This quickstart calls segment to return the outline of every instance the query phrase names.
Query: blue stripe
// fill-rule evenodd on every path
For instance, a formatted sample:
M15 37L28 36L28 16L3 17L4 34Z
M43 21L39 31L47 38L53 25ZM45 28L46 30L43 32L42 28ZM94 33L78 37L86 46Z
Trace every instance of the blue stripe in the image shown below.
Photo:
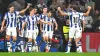
M47 25L47 31L51 30L50 29L50 25ZM47 18L49 22L50 22L50 18Z
M53 31L53 26L55 25L51 25L51 31ZM52 22L53 24L53 20L52 18Z
M22 17L20 20L20 31L22 27L22 20L21 22Z
M13 15L11 15L11 22L10 27L12 27L13 23Z
M43 24L43 30L47 29L46 28L46 24ZM46 21L46 16L44 16L44 21Z
M16 17L16 15L17 17L16 12L14 12L15 16L14 25L15 28L16 26L16 19L17 21Z
M33 21L32 21L32 30L34 30L34 26L35 22ZM35 20L34 19L32 16L32 20Z
M30 30L30 25L29 16L28 19L28 30Z
M71 22L70 27L72 27L72 13L70 16L70 24Z
M7 14L6 12L7 20L7 29L9 25L9 23L8 12Z

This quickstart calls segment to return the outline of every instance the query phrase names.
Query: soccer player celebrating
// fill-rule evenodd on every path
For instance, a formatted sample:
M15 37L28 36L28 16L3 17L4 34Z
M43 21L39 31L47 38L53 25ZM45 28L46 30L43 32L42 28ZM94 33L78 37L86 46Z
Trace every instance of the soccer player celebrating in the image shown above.
M17 20L18 26L17 25L18 33L18 37L20 37L19 40L20 38L19 46L20 44L21 52L24 52L24 41L26 36L27 38L26 34L27 36L26 32L26 29L24 27L24 30L22 26L24 25L26 19L26 15L23 13L17 16Z
M46 20L47 14L47 10L48 10L46 6L44 6L42 10L44 12L40 15L40 19L44 20L45 22ZM40 23L40 30L42 34L43 40L43 41L48 42L48 39L43 35L45 32L43 28L44 25L41 21Z
M46 50L47 53L50 49L52 40L54 29L56 31L58 29L58 25L54 17L53 16L52 11L50 10L47 11L47 17L48 15L46 23L47 22L51 22L53 24L50 25L44 24L44 27L43 28L45 32L44 35L45 36L47 37L49 43L47 43ZM55 29L54 27L55 24ZM45 26L45 30L44 28Z
M30 8L29 11L30 15L29 13L29 16L27 16L27 20L26 20L25 24L27 24L27 28L28 36L28 41L27 46L29 50L29 52L32 52L32 39L34 42L33 44L36 45L37 45L36 39L37 35L37 32L36 31L38 27L37 28L37 23L40 21L46 24L51 24L49 23L39 19L35 14L35 8ZM24 27L24 26L23 25L23 27Z
M77 45L77 51L79 47L79 39L77 39L81 37L81 33L80 32L81 28L79 27L82 27L78 24L80 24L80 18L81 20L80 16L88 16L89 12L90 13L91 8L92 7L88 6L88 9L86 13L83 13L77 12L77 8L79 8L75 5L73 5L71 6L72 12L65 13L60 9L62 8L58 7L59 12L63 15L71 17L69 18L70 20L70 24L69 37L68 45L68 49L66 53L70 53L71 43L73 37L75 37L76 47ZM81 43L80 42L80 44L81 44Z
M12 40L14 47L16 45L17 33L16 29L17 25L17 20L16 16L19 14L23 13L31 6L29 5L24 9L21 11L14 11L14 6L10 4L8 8L10 10L5 14L4 19L5 20L3 20L1 29L3 32L4 25L6 21L6 34L7 42L8 52L13 52L11 51L15 52L15 48L12 49L12 45L10 41L11 35L13 39L13 42Z

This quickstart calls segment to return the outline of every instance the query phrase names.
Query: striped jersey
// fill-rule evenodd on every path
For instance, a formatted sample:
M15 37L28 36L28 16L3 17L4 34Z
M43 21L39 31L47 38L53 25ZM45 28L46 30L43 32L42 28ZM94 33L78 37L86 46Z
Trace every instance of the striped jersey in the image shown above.
M4 19L6 20L6 27L9 28L13 27L17 27L17 17L16 16L20 13L16 11L12 13L9 12L5 13Z
M81 18L83 20L82 16L83 18L83 13L75 12L68 12L67 14L69 15L70 23L70 27L76 27L74 28L81 27L80 22Z
M26 18L25 14L24 16L19 15L17 18L17 26L20 31L22 28L23 23L25 23Z
M44 14L40 15L40 18L46 22L49 22L54 23L56 21L55 18L51 17L50 19L47 15L42 15ZM53 28L54 24L50 25L43 23L42 28L43 31L53 31L53 30L54 26Z
M34 30L38 29L37 22L38 24L39 18L35 15L31 16L27 16L27 21L26 19L27 25L27 30Z

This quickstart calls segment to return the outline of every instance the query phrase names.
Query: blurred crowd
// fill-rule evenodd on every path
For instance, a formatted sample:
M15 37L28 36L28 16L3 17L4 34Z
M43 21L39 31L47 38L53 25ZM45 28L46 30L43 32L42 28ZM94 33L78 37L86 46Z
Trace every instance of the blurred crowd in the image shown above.
M100 2L99 4L100 0L0 0L0 26L3 19L4 14L6 13L8 9L8 5L11 4L13 4L15 6L15 10L18 11L24 9L26 7L27 3L31 3L32 5L32 7L36 7L37 8L37 12L38 14L42 13L41 10L42 12L42 8L44 5L48 7L49 10L50 8L53 12L53 15L58 23L59 29L60 30L62 31L62 26L64 25L68 25L69 20L68 22L69 17L63 16L58 12L57 7L59 7L60 6L64 12L66 12L70 11L70 6L73 5L77 5L78 6L80 10L78 11L82 12L86 12L87 8L87 6L91 6L92 8L91 12L90 12L89 16L86 16L85 19L86 23L85 24L85 32L100 32ZM28 14L26 11L26 16Z

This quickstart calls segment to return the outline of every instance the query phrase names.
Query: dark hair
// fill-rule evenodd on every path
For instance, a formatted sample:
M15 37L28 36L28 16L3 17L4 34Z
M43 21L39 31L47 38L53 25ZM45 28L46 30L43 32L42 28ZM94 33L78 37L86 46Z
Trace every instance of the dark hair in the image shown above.
M45 6L44 4L42 9L47 8L46 4Z
M29 12L33 10L35 8L30 7L29 10Z
M54 10L50 9L46 12L49 13L49 12L53 13L53 11Z
M81 10L79 9L81 8L76 5L71 5L71 7L69 8L73 8L73 10L77 11Z
M10 4L9 4L8 8L14 7L14 5Z

